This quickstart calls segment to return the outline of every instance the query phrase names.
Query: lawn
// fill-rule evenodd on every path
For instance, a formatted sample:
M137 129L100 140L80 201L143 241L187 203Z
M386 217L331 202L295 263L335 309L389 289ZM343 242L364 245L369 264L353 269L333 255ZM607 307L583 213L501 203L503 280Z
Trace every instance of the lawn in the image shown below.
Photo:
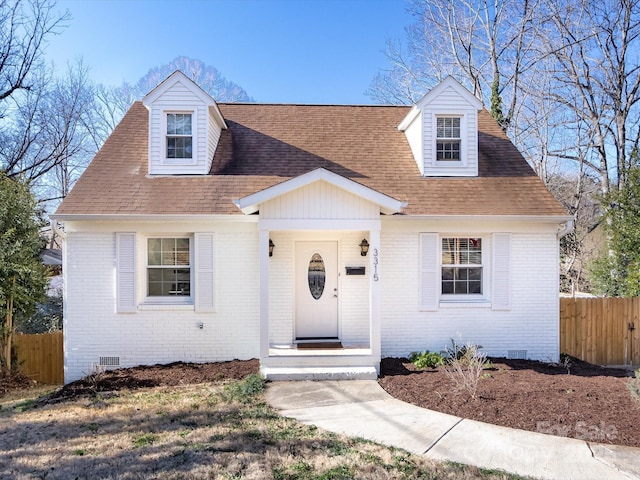
M50 479L89 478L136 479L140 478L175 479L219 478L224 479L416 479L420 478L459 479L505 479L522 478L499 472L490 472L462 465L436 463L426 458L378 445L362 439L341 437L278 415L265 403L262 379L251 373L242 380L221 378L203 383L191 383L172 373L169 366L164 375L169 384L155 385L151 382L135 381L122 370L119 374L121 389L106 391L100 377L84 382L85 388L68 389L34 398L21 398L14 391L11 397L0 397L0 478L27 479L43 478Z

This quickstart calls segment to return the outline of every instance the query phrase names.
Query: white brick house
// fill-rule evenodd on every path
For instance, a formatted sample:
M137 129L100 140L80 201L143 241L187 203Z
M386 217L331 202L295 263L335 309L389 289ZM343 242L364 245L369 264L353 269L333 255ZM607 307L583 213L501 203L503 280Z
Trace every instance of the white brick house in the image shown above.
M65 318L65 381L77 380L99 365L107 367L187 361L201 362L259 358L263 374L271 378L376 377L383 356L402 356L419 349L442 350L452 338L481 344L489 355L555 360L559 358L558 242L571 221L477 99L453 79L447 79L412 107L219 104L180 72L175 72L141 101L134 104L53 217L64 226Z

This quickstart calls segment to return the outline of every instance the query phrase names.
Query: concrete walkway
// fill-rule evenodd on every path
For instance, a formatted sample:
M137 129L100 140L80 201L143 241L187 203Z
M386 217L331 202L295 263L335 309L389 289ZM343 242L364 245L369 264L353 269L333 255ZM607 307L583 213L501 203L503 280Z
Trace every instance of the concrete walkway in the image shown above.
M367 439L383 444L400 448L416 454L424 454L435 460L459 462L484 468L496 469L536 478L559 480L575 479L640 480L640 449L589 443L579 440L501 427L461 418L417 407L395 399L385 392L376 381L349 380L345 381L314 381L276 382L268 384L266 401L283 415L334 432Z

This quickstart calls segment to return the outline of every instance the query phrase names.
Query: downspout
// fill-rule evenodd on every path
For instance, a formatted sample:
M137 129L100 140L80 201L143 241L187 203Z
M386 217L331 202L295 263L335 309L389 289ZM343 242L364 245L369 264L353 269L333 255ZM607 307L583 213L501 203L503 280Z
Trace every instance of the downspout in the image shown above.
M574 221L575 220L571 219L566 222L558 226L557 238L559 240L567 234L573 229L574 223Z
M55 218L51 218L53 219L50 219L50 224L52 228L52 230L55 234L60 236L61 239L65 240L66 238L66 234L64 230L64 224L59 223Z

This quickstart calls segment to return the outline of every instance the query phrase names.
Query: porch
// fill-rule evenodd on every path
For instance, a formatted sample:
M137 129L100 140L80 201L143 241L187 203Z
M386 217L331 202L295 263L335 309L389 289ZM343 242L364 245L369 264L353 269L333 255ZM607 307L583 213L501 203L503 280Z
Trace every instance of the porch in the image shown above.
M246 214L259 214L258 228L259 234L260 360L262 375L271 380L334 379L377 379L381 357L380 292L380 214L395 214L405 207L404 203L325 169L320 168L238 200L236 204ZM322 341L328 339L341 343L339 348L299 348L306 341Z

